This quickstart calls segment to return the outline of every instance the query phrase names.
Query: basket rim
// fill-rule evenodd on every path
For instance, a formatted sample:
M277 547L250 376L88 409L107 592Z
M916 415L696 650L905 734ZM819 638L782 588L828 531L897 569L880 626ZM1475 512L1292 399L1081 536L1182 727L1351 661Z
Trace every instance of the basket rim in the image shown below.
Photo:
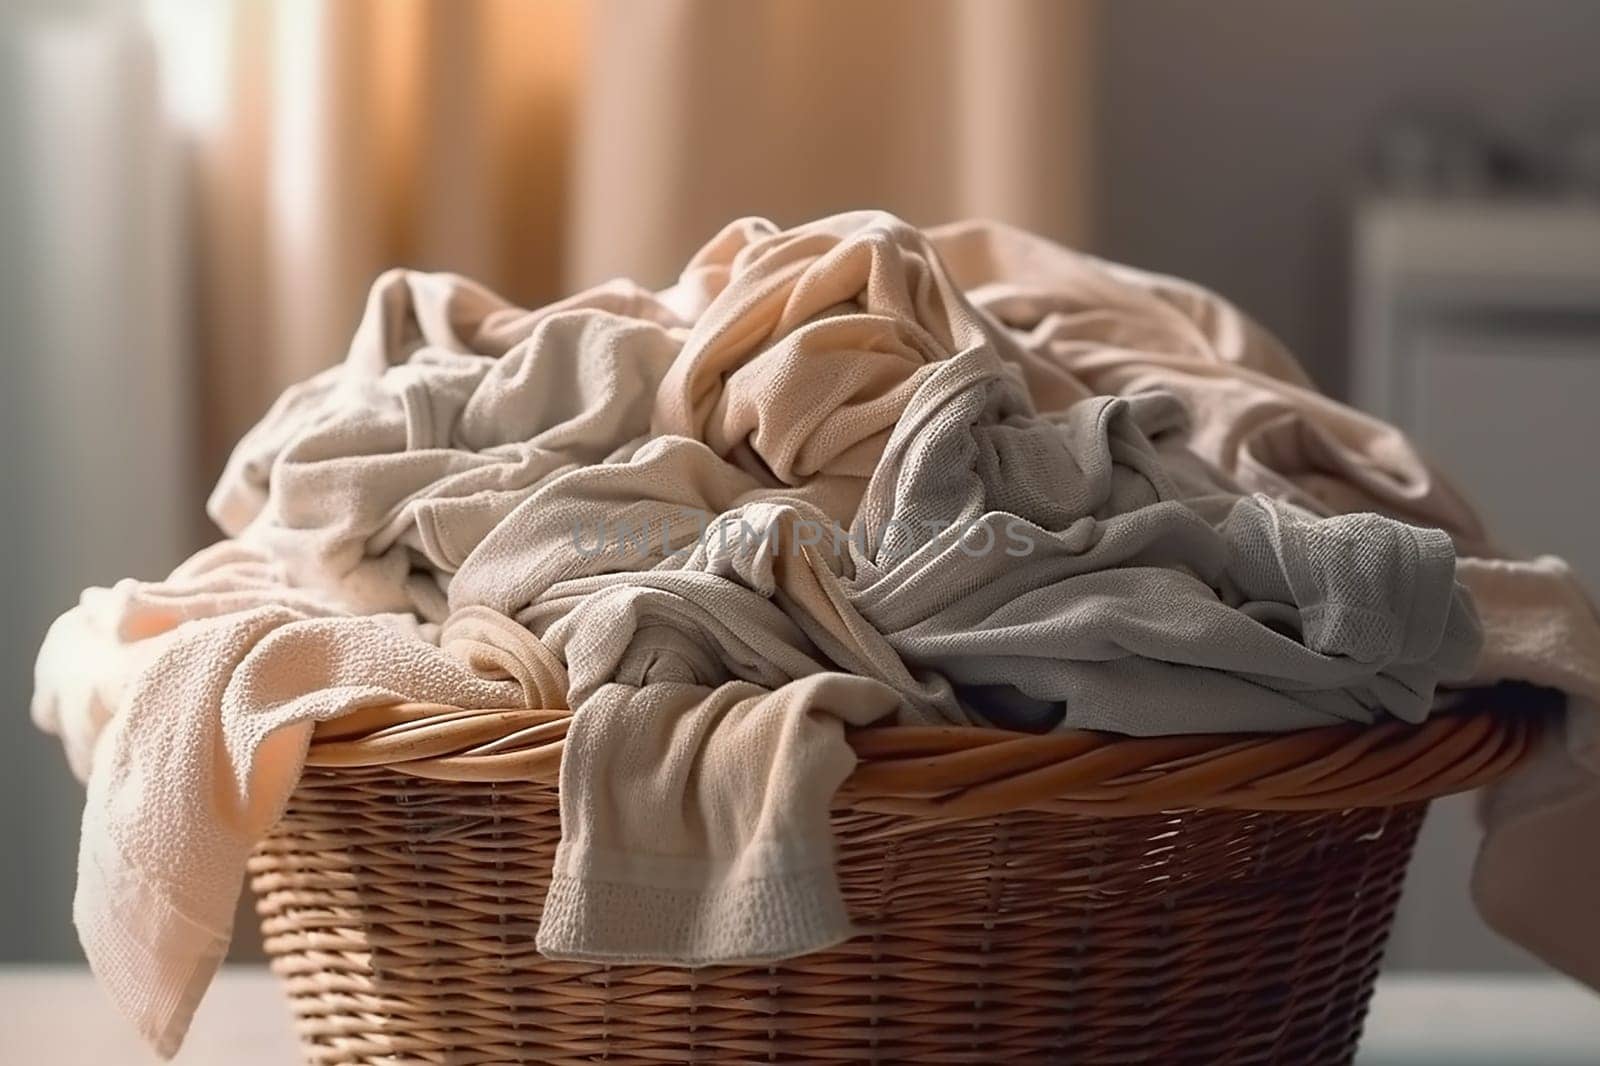
M1418 725L1392 720L1372 725L1351 724L1272 734L1195 734L1141 738L1079 729L1032 735L985 727L868 726L846 733L859 763L835 798L837 806L933 817L979 817L1022 808L1114 817L1193 808L1252 810L1332 810L1413 803L1478 788L1505 775L1527 756L1551 717L1550 700L1498 688L1476 691L1458 709L1437 712ZM307 770L382 769L419 778L461 782L557 784L570 709L466 709L435 704L397 702L367 707L316 726L307 752Z

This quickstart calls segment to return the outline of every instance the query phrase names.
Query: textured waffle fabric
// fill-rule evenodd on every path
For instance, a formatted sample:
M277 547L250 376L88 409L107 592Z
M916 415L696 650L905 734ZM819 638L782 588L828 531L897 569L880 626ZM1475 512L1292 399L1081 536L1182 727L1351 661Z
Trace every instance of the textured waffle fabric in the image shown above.
M235 451L209 503L229 540L162 581L92 591L57 623L41 652L34 717L66 740L74 767L90 781L76 917L94 970L159 1049L174 1049L226 943L243 860L293 790L313 724L387 701L574 708L561 771L563 841L538 943L552 957L697 963L775 959L828 945L851 934L833 873L828 800L854 764L844 728L871 722L986 724L1026 730L1085 727L1141 734L1297 729L1334 722L1425 717L1439 683L1550 678L1549 650L1594 620L1567 602L1550 642L1517 642L1516 612L1558 600L1548 573L1502 568L1474 600L1460 581L1489 549L1478 518L1393 429L1318 394L1285 351L1235 309L1198 287L1101 262L997 225L970 223L921 232L887 215L858 212L783 231L757 219L728 226L660 293L621 281L527 312L458 277L395 271L378 280L345 362L288 391Z

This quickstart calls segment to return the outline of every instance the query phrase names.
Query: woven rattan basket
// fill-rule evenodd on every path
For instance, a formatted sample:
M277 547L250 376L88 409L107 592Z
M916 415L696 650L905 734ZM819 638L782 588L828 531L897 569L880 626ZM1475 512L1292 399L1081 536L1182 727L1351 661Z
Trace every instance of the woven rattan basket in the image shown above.
M861 935L839 948L770 967L612 967L545 961L533 947L559 825L555 784L567 711L472 712L411 705L368 710L320 729L287 815L251 861L267 951L287 985L308 1062L332 1064L987 1063L1346 1063L1351 1060L1414 838L1429 798L1481 785L1508 770L1531 745L1536 716L1484 708L1437 715L1424 725L1333 728L1285 735L1132 739L1085 733L1027 736L983 729L877 728L852 735L861 763L835 804L840 876Z

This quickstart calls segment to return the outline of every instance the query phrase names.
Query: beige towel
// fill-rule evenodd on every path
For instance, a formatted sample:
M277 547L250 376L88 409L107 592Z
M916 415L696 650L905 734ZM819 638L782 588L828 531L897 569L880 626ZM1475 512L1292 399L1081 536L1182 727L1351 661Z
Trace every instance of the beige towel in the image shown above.
M850 768L841 728L894 715L904 721L970 721L943 673L943 642L1005 608L961 560L917 583L926 540L878 532L876 522L1026 512L1038 527L1157 506L1193 510L1179 524L1198 535L1227 517L1204 494L1281 496L1319 515L1373 509L1417 525L1437 525L1478 551L1484 531L1470 511L1397 432L1311 390L1289 355L1229 306L1192 285L1098 262L1005 228L976 222L920 234L895 218L855 213L782 232L762 220L737 221L702 249L673 288L655 294L618 281L531 313L453 276L386 274L375 289L346 363L291 391L239 447L210 503L217 522L247 546L198 561L167 584L89 595L42 651L37 717L67 736L91 785L78 916L95 967L143 1029L169 1051L224 944L240 863L293 785L312 722L395 697L479 706L562 705L569 683L578 710L562 768L564 846L539 943L550 952L582 958L764 959L833 942L849 931L830 876L827 798ZM962 437L900 428L924 391L976 366L1002 403L978 415L977 466L944 463L940 448ZM787 531L822 519L867 526L871 551L810 544L803 552L723 551L700 541L718 523ZM1243 621L1281 624L1325 588L1221 566ZM1455 594L1424 596L1416 632L1440 637L1394 678L1414 715L1453 630ZM1490 625L1492 676L1551 676L1559 638L1519 645L1517 626ZM1112 467L1134 467L1097 497L1105 456L1082 451L1101 415L1140 410L1156 456L1119 428ZM1084 462L1032 492L1040 422L1064 433ZM1439 575L1443 539L1375 520L1415 575ZM586 522L645 533L637 554L577 551ZM1506 588L1486 582L1481 595L1508 605L1553 603L1554 589L1512 572ZM1240 542L1278 552L1270 533L1303 516L1269 507ZM1141 395L1124 408L1091 398L1162 390L1180 397L1194 421L1176 433L1171 402ZM1182 643L1172 611L1144 621L1170 655ZM927 514L947 473L961 490L948 498L961 515ZM91 647L105 673L84 682L70 668ZM897 436L915 441L923 466L885 453ZM157 848L176 854L181 884L158 877ZM1192 731L1193 717L1143 720L1142 729ZM1194 571L1201 555L1163 558L1162 572ZM992 661L999 645L960 649Z
M267 607L286 607L309 617L345 613L318 594L288 587L286 568L260 551L227 540L206 548L179 565L164 582L143 582L127 578L111 588L85 589L78 606L55 620L37 656L32 716L38 728L61 737L70 766L81 782L89 779L96 745L107 723L114 717L133 683L171 643L182 624ZM416 625L406 616L392 619L397 626Z
M917 382L935 363L972 348L1009 346L1009 339L960 294L922 233L898 219L879 212L836 215L780 233L768 224L739 223L733 228L742 234L764 227L767 235L739 249L728 285L697 322L657 394L655 430L703 440L725 458L747 450L777 481L794 486L821 472L867 477Z
M837 882L828 812L833 794L856 763L844 736L844 725L863 725L892 714L899 700L893 690L868 678L819 673L770 691L744 681L714 688L666 680L641 687L607 684L579 707L569 731L559 779L563 833L536 943L542 953L557 958L697 964L712 962L766 962L830 946L852 933Z
M1600 990L1600 909L1594 900L1600 888L1600 847L1595 846L1596 827L1600 825L1600 619L1567 565L1547 556L1530 562L1463 560L1460 576L1477 596L1488 643L1476 679L1485 682L1514 680L1555 688L1568 693L1568 711L1563 728L1550 732L1532 761L1516 775L1486 792L1479 807L1486 834L1474 869L1473 892L1479 911L1493 928L1557 968Z
M559 472L602 461L646 436L657 383L679 350L674 331L659 322L672 316L657 302L618 299L620 286L607 286L539 312L515 312L490 293L454 276L395 271L378 279L346 362L290 389L236 449L209 502L210 512L223 531L282 559L296 584L320 590L357 613L411 611L441 622L449 578L484 537L539 484ZM645 317L620 315L610 307L627 307Z
M965 221L928 232L957 284L975 304L1011 329L1034 401L1046 410L1062 408L1089 391L1124 394L1162 388L1182 397L1195 418L1191 448L1243 486L1329 514L1373 510L1450 532L1461 555L1457 572L1475 600L1484 630L1484 648L1473 682L1524 681L1557 689L1568 695L1565 726L1526 767L1486 792L1482 806L1486 832L1473 883L1479 907L1490 925L1553 965L1600 989L1600 920L1590 898L1600 881L1600 860L1589 842L1600 815L1600 634L1593 603L1559 560L1502 561L1476 512L1396 429L1316 392L1291 355L1232 305L1195 284L1101 261L1000 224Z
M570 698L577 713L566 737L560 791L563 837L537 943L542 953L562 958L690 964L767 961L828 947L852 934L834 872L829 817L831 795L855 763L841 728L895 715L911 723L967 722L943 680L921 686L881 637L848 606L827 541L799 547L802 522L825 523L827 515L796 500L751 502L721 516L704 539L644 570L603 572L556 582L520 615L571 667ZM858 676L829 672L832 664L849 666Z
M1084 392L1121 394L1160 387L1179 396L1195 415L1192 448L1243 486L1328 514L1371 510L1450 532L1463 552L1483 552L1488 538L1473 508L1426 462L1400 431L1317 392L1295 360L1263 329L1221 298L1193 283L1110 264L1001 224L970 221L934 229L927 235L974 304L1011 329L1029 386L1042 409L1057 409Z
M1165 392L1085 399L1051 420L1029 417L1007 378L974 351L942 363L913 397L864 496L857 522L864 534L849 585L852 602L908 663L985 691L981 707L996 725L1040 729L1062 725L1137 734L1286 730L1391 715L1416 722L1427 716L1439 681L1465 680L1477 659L1480 637L1470 600L1454 579L1455 557L1448 535L1369 514L1321 519L1279 500L1212 489L1199 499L1184 495L1150 437L1161 434L1169 451L1181 447L1187 425L1182 407ZM1019 693L990 708L994 687ZM1024 721L1010 709L1033 707Z
M174 1053L227 946L248 853L278 818L300 775L313 724L367 706L399 701L437 702L467 708L564 705L565 677L559 663L523 629L470 611L444 625L444 651L424 639L411 617L317 616L293 589L269 587L272 565L233 545L191 562L173 582L121 588L117 594L91 595L51 631L43 651L36 717L45 727L65 726L76 764L85 763L84 743L94 749L82 830L74 918L89 964L102 986L162 1056ZM91 692L58 683L56 673L68 660L109 647L117 652L107 684ZM97 739L86 722L103 726Z
M821 474L802 487L776 486L723 460L700 441L671 436L647 440L632 454L612 462L569 471L539 487L488 533L451 579L449 594L450 607L481 605L526 622L529 609L558 582L597 575L647 569L700 541L715 518L762 500L794 501L811 506L826 520L847 524L855 511L865 479Z

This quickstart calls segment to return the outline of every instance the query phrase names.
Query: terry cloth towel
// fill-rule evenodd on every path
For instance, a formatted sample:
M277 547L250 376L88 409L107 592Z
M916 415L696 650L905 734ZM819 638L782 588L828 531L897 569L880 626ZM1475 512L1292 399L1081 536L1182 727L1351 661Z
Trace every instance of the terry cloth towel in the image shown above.
M902 722L969 722L941 677L913 678L887 643L850 608L834 568L839 558L825 540L826 514L799 501L762 500L717 517L701 539L641 571L618 570L558 581L518 615L572 666L568 694L576 713L565 742L560 793L563 837L539 932L539 951L556 958L689 964L769 961L828 947L852 935L832 864L830 798L855 762L841 729L894 715ZM830 666L850 668L856 677L830 671Z
M890 716L899 702L894 690L867 678L830 673L809 676L771 690L740 680L713 687L682 681L605 685L580 705L568 732L559 781L563 832L538 934L537 948L549 957L612 962L655 962L682 965L772 961L825 948L848 938L852 931L837 882L828 813L833 795L856 763L843 729Z
M322 613L293 589L270 585L278 566L234 544L198 556L166 582L93 591L52 629L41 652L35 718L45 728L63 730L76 765L90 767L73 912L82 946L97 980L160 1055L175 1054L201 997L225 954L248 854L279 817L298 779L314 724L360 708L394 702L435 702L465 708L564 707L565 676L560 664L526 630L488 612L469 611L448 621L438 635L444 648L428 641L411 616L363 617ZM80 686L62 677L100 651L115 665L100 686Z
M1600 850L1592 845L1600 814L1600 620L1569 568L1558 559L1546 557L1530 561L1463 560L1462 578L1480 599L1488 644L1476 681L1516 680L1557 689L1569 694L1564 728L1548 733L1528 766L1485 793L1479 806L1485 834L1474 869L1473 892L1479 911L1490 926L1556 968L1600 990L1600 912L1594 900L1600 881Z
M321 590L356 613L411 611L440 622L451 577L488 533L539 487L561 474L625 459L650 436L696 440L767 487L812 485L815 501L844 524L916 379L930 364L975 344L1010 345L1009 339L953 290L920 232L889 215L859 213L824 220L781 235L759 219L733 224L692 261L677 285L657 295L619 280L533 312L516 309L486 290L457 276L394 270L377 280L345 362L287 391L236 449L207 505L219 528L284 560L297 584Z
M1558 559L1503 560L1476 512L1395 428L1320 394L1289 352L1231 304L1196 284L1098 260L1002 224L963 221L927 233L958 287L975 305L1009 329L1036 404L1055 411L1091 392L1129 394L1160 388L1180 396L1193 415L1192 450L1244 487L1327 514L1375 511L1448 531L1457 543L1459 576L1472 593L1484 628L1484 651L1471 684L1520 681L1556 688L1568 697L1564 731L1550 738L1540 756L1485 792L1482 806L1486 832L1473 884L1480 910L1490 925L1553 965L1600 989L1600 926L1584 893L1600 876L1583 841L1600 810L1600 724L1594 721L1600 664L1600 630L1593 603Z
M655 413L655 431L704 440L716 453L789 486L823 473L869 477L888 436L919 380L938 362L970 349L1009 347L1009 338L961 295L922 232L882 212L859 212L835 216L779 233L762 223L768 234L741 247L731 266L729 283L698 320L660 388ZM754 237L753 227L740 225L739 232Z
M290 391L240 446L209 503L217 522L240 542L164 583L93 594L59 625L42 653L36 714L66 736L98 806L84 840L119 882L144 883L145 811L194 800L165 779L210 743L228 811L197 808L171 824L217 864L195 867L200 901L178 900L213 933L231 912L214 883L277 812L312 721L387 698L436 699L472 708L567 699L576 710L563 768L563 860L540 943L581 958L766 959L845 935L824 855L828 792L849 767L840 731L849 721L1113 723L1148 732L1303 725L1387 713L1419 717L1436 682L1462 673L1472 645L1470 608L1450 577L1449 548L1484 553L1482 525L1396 431L1317 394L1289 356L1248 319L1202 289L1083 257L1003 227L971 222L922 234L891 216L859 212L783 231L759 219L729 225L659 294L617 281L537 311L520 311L459 277L398 272L380 278L345 363ZM162 972L206 974L217 938L101 928L111 910L86 907L85 942L147 944ZM122 954L94 949L125 1005L170 1049L187 1013L130 991ZM1544 675L1540 654L1491 624L1486 658L1503 676ZM1504 606L1553 595L1527 574L1482 588ZM1035 550L1023 562L961 551L986 532ZM1123 599L1154 594L1187 609L1140 616ZM706 538L745 527L790 548ZM104 900L106 878L85 862L85 899ZM760 870L803 887L771 897ZM1206 697L1217 694L1252 714L1228 718ZM1133 714L1107 693L1144 693ZM85 660L104 665L94 678L67 676ZM280 649L325 649L302 665ZM841 539L807 533L831 522ZM609 773L635 790L606 790Z
M872 681L875 697L848 720L857 725L897 712L899 721L970 721L939 672L911 673L891 644L855 610L840 574L847 539L830 540L820 510L768 498L720 516L682 549L671 537L649 569L614 568L537 585L537 596L500 601L571 665L569 696L576 710L562 767L563 842L538 944L551 957L599 961L760 962L827 947L851 932L830 864L827 801L853 762L837 730L845 705L810 701L808 686ZM1155 729L1182 704L1191 729L1274 728L1371 716L1374 706L1420 716L1430 703L1432 676L1442 668L1463 676L1477 647L1470 607L1455 584L1449 537L1368 515L1369 523L1293 518L1286 507L1254 522L1240 519L1241 499L1220 531L1171 497L1173 485L1131 412L1173 433L1182 427L1182 410L1165 395L1084 401L1059 422L1013 418L975 467L1013 479L982 481L978 499L942 499L953 465L948 438L970 427L955 423L937 436L919 415L920 390L908 408L905 432L930 453L873 478L930 507L926 514L1027 520L989 510L1004 494L1042 479L1031 503L1006 501L1034 519L1076 521L1084 577L1110 563L1114 579L1096 594L1124 624L1113 636L1165 628L1143 615L1130 625L1145 574L1178 579L1156 602L1206 617L1187 645L1161 649L1188 657L1118 681L1102 694L1083 682L1064 702L1086 716L1133 714ZM906 575L922 583L905 601L1009 578L1044 587L1031 563L1012 559L974 581L975 561L953 548L923 567L914 560L873 584L892 599ZM1279 666L1334 709L1318 712L1255 679L1230 676L1241 665ZM1026 611L998 649L977 648L967 657L1014 679L1017 644L1036 611ZM973 353L942 364L922 385L937 394L947 380L986 364ZM1189 574L1194 567L1238 592L1247 606L1236 608ZM1099 648L1059 668L1068 679L1106 654ZM1119 520L1143 512L1151 535L1123 534ZM1052 634L1040 633L1040 660L1064 659ZM1084 595L1074 581L1048 586L1064 604ZM1215 674L1239 689L1196 700ZM1351 552L1380 552L1381 570L1351 564ZM923 633L961 640L935 617ZM929 656L960 680L961 659ZM855 678L823 673L827 662L850 669ZM1317 652L1284 637L1285 631L1311 638ZM921 522L903 514L887 519L921 531ZM1004 377L978 375L977 386L1006 385ZM1096 512L1108 519L1103 538L1094 527ZM943 485L917 484L936 470Z
M449 578L491 528L551 475L608 459L645 439L657 384L678 351L680 331L667 304L613 284L536 313L513 310L482 288L452 276L393 271L377 281L346 362L288 390L235 450L208 505L222 531L282 559L296 584L321 591L356 613L407 611L442 622Z
M1373 511L1451 532L1463 554L1485 553L1489 539L1476 512L1397 429L1319 393L1298 363L1275 339L1231 304L1193 283L1099 260L1006 225L973 221L935 228L927 233L957 285L975 305L1008 328L1029 387L1042 409L1058 409L1087 394L1123 394L1157 388L1177 394L1195 416L1191 448L1244 487L1327 514Z
M258 551L228 540L202 550L178 566L164 582L144 582L126 579L109 588L85 589L77 606L54 621L37 657L32 715L36 726L61 738L71 768L80 781L89 780L96 745L108 722L117 714L134 683L186 622L215 618L268 607L286 607L311 618L345 613L317 594L288 587L284 567ZM425 629L407 614L386 619L398 628L409 628L421 635Z
M1084 399L1053 420L1027 415L1011 381L976 355L947 361L927 378L897 427L859 510L863 551L856 559L851 601L910 665L936 668L981 705L1001 694L988 717L1011 728L1063 725L1148 735L1182 731L1288 730L1389 714L1417 722L1427 714L1440 680L1465 680L1476 661L1480 636L1470 599L1454 579L1454 552L1448 535L1368 514L1320 520L1278 500L1225 493L1184 498L1148 435L1182 439L1184 413L1171 395ZM1018 707L1055 714L1045 722L1017 720Z
M576 715L565 740L560 796L564 834L537 941L540 951L555 958L693 963L768 961L829 947L852 934L834 874L829 817L831 795L855 763L841 729L892 716L902 722L971 724L941 677L913 678L887 643L850 608L835 568L840 557L826 539L826 515L797 501L766 500L720 515L701 539L646 570L599 573L558 582L519 616L572 666L569 693ZM854 677L830 671L830 665L854 670Z

